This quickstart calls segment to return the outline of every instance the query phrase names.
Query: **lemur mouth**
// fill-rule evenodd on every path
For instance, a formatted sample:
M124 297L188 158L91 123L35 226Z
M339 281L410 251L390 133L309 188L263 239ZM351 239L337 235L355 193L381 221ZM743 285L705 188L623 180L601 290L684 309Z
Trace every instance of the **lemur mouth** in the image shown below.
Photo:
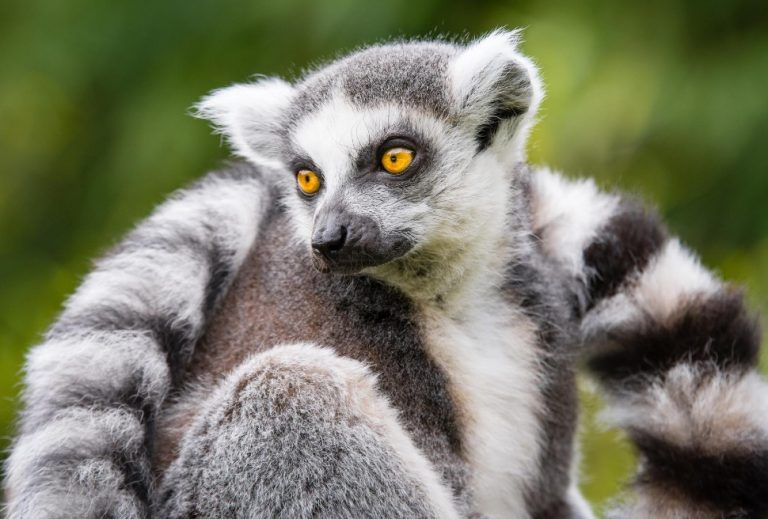
M335 273L349 275L357 274L364 269L379 266L399 258L405 254L413 247L413 243L404 236L399 236L386 243L367 243L362 240L352 242L341 247L329 249L325 248L311 247L311 259L313 267L321 273Z

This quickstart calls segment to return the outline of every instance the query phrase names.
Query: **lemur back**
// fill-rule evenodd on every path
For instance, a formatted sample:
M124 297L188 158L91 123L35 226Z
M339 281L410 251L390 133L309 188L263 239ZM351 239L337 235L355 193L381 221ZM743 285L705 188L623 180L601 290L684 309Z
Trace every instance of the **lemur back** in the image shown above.
M525 142L543 93L536 66L517 49L518 33L498 31L472 42L402 42L368 47L309 73L294 84L273 78L216 90L197 107L249 164L232 164L177 192L98 263L28 359L19 431L8 461L5 485L9 517L442 517L593 517L578 490L574 442L577 407L574 372L581 358L606 398L609 422L624 429L641 458L631 492L613 508L611 517L762 517L767 513L768 453L768 388L756 371L761 336L739 292L715 277L676 239L668 235L655 213L633 199L525 163Z

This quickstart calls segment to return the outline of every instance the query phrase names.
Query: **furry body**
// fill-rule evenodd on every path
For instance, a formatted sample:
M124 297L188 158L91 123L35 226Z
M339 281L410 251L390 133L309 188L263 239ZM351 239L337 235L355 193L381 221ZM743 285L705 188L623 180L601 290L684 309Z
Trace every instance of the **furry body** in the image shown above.
M567 489L575 411L572 375L572 359L564 352L545 367L538 360L552 348L565 348L565 344L548 344L533 337L539 325L521 311L520 303L527 294L516 288L513 279L474 302L476 316L452 315L434 305L419 306L382 283L363 277L331 276L306 269L307 251L280 237L286 217L279 210L264 221L263 237L272 245L269 252L253 251L198 348L191 366L191 381L224 375L252 354L280 344L308 341L333 348L341 356L362 361L378 375L379 388L398 412L404 429L437 468L443 479L465 499L470 472L464 459L469 447L479 463L488 467L486 489L500 482L507 492L490 492L489 503L502 494L514 510L526 508L525 501L535 495L537 507L560 509ZM546 476L534 493L527 488L539 469L539 416L558 411L550 420L559 423L560 434L553 434L551 449L559 453L550 460ZM555 409L545 411L539 386L546 387L546 380L558 381L560 401ZM495 411L499 406L517 411L499 416ZM195 406L183 400L178 405L182 411ZM198 401L201 394L194 393L185 398ZM471 357L485 362L468 362ZM477 429L468 435L467 428Z
M200 107L252 166L239 165L213 174L165 204L100 263L74 296L45 342L30 353L20 434L9 460L6 486L11 517L276 517L591 517L576 488L573 447L577 405L573 372L583 357L608 397L613 422L625 428L643 458L633 495L614 510L618 517L760 517L768 508L760 489L768 479L768 427L758 415L768 391L754 372L760 337L738 294L711 274L638 202L524 163L524 142L542 92L534 66L516 51L514 34L498 32L467 46L439 43L388 44L358 52L311 74L295 86L273 79L214 92ZM414 148L416 158L410 171L395 179L376 166L380 150L392 142ZM295 193L295 171L317 170L324 185L316 197ZM309 245L334 226L341 230L342 252L331 256Z

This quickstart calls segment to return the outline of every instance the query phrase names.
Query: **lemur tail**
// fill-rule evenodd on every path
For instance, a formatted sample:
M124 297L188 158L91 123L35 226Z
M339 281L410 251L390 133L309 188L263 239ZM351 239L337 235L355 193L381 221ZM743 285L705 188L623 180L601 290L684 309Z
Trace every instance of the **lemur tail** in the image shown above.
M5 489L8 519L80 517L140 518L149 516L153 475L150 465L152 426L159 408L187 360L215 302L236 272L257 235L259 222L268 204L264 199L268 191L254 171L233 169L212 174L167 201L99 263L67 303L64 312L47 334L44 343L32 349L28 357L19 432L6 465Z
M768 516L768 387L756 371L761 337L755 320L746 309L740 292L716 279L678 240L669 237L656 213L634 199L600 191L591 180L570 180L543 168L532 173L534 229L545 252L569 273L575 284L574 306L579 317L587 365L608 398L605 416L611 424L622 427L638 451L640 462L631 492L608 513L611 518L739 518Z
M768 515L768 386L756 372L760 339L757 323L744 307L742 293L716 280L675 239L663 241L644 267L628 276L618 291L594 305L581 324L589 355L588 366L606 392L608 407L604 415L613 425L623 428L640 455L640 466L633 485L634 495L610 511L609 518L756 518ZM596 264L592 279L600 278L600 267Z

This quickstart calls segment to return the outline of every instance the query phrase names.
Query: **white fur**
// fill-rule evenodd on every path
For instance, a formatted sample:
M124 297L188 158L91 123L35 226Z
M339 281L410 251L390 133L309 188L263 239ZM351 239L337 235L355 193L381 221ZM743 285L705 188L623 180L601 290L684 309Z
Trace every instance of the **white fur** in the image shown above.
M265 78L253 83L234 85L214 91L199 102L196 106L196 116L213 122L217 130L225 136L236 154L251 161L255 164L274 168L283 169L282 163L277 156L275 135L279 127L279 121L283 111L289 104L295 92L293 86L279 78Z
M8 515L9 519L24 519L34 517L90 517L94 507L108 502L116 518L141 517L143 505L124 485L124 476L113 462L115 452L137 454L143 447L144 434L143 426L133 413L119 409L100 411L84 408L73 408L65 411L36 431L19 439L9 457L6 486L9 495L25 495L27 499L11 500ZM80 458L80 462L63 470L55 463L49 463L51 454L55 459Z
M52 340L31 350L27 357L25 400L35 402L45 402L44 406L31 407L26 412L24 424L25 431L34 429L51 418L61 409L79 403L77 399L103 395L117 395L127 387L133 388L138 395L150 402L160 402L164 398L170 376L166 358L156 341L144 332L118 331L114 332L91 332ZM127 371L126 366L133 366Z
M716 455L728 452L749 452L762 449L768 440L768 384L755 372L746 375L702 372L700 368L689 364L682 364L672 369L663 380L655 383L643 392L611 400L609 409L601 415L609 423L623 428L644 431L679 447L694 447L712 455Z
M488 93L499 90L499 82L506 66L512 62L523 70L531 86L530 97L526 101L529 110L514 121L509 121L508 139L498 139L498 145L493 147L507 166L525 159L525 144L539 106L544 96L544 88L537 69L532 60L517 50L520 39L520 31L509 31L498 29L475 41L457 55L451 62L449 66L450 87L460 115L465 118L466 127L472 129L482 124L494 108L494 98ZM505 132L503 126L500 131Z
M590 506L574 482L572 484L568 491L567 500L571 505L575 517L579 519L595 519L595 516Z
M496 30L472 43L452 60L449 73L452 91L461 108L465 107L468 103L481 102L481 99L475 99L480 93L494 90L499 73L506 63L516 60L520 55L517 51L519 32Z
M385 232L408 221L412 232L418 234L419 222L429 218L431 209L428 198L408 205L392 195L391 188L373 183L367 185L365 191L352 189L353 175L357 174L355 161L360 148L370 143L377 145L399 124L406 123L436 145L434 152L439 162L452 166L454 162L446 151L455 147L454 143L446 133L445 125L426 113L415 110L405 111L393 104L387 104L373 108L360 108L353 105L341 94L337 94L321 107L303 120L291 137L295 147L314 161L323 176L323 186L318 198L314 214L318 214L329 204L345 203L348 210L373 218ZM292 209L292 217L299 239L308 242L313 228L312 216L306 210L305 203L294 196L288 198L287 203Z
M619 202L619 197L601 192L591 179L573 181L545 168L538 168L532 178L533 202L533 228L540 236L544 250L550 256L560 261L575 277L583 279L584 274L583 250L596 238L600 229L616 212Z
M504 269L526 246L527 229L511 223L515 218L512 202L519 194L509 181L509 173L494 154L483 154L476 155L470 165L461 170L447 172L441 180L444 189L429 201L431 210L422 221L425 238L397 265L388 264L369 270L371 274L397 286L417 301L428 303L438 296L443 300L443 308L450 313L463 311L468 300L481 297L504 282ZM428 276L412 276L411 261L419 268L427 266L432 273Z
M721 519L725 517L721 511L706 503L692 503L684 494L672 492L667 488L659 488L645 485L642 491L607 511L605 515L606 519L646 519L650 518L669 519Z
M570 485L567 492L566 499L569 502L574 513L574 519L596 519L590 505L584 497L579 487L579 482L581 478L581 451L579 441L583 431L579 430L573 439L574 445L570 474ZM594 392L590 387L586 389ZM585 380L586 383L590 383L590 380ZM580 425L579 429L583 429Z
M522 518L527 514L524 496L526 484L534 478L538 470L540 424L537 415L540 405L538 365L533 327L522 319L515 319L513 311L497 298L489 295L484 301L469 301L459 320L432 309L425 310L428 348L430 352L447 373L452 393L458 403L464 443L469 464L472 468L473 490L479 510L492 517Z
M364 110L354 106L340 94L337 94L320 108L304 118L291 136L292 141L298 149L312 159L323 175L323 190L326 197L336 194L346 179L353 173L353 161L359 148L365 145L372 136L385 131L392 123L393 116L399 113L388 107Z
M664 247L642 272L632 282L632 287L602 302L583 320L582 330L588 337L616 326L625 326L643 322L649 318L662 323L668 321L685 302L695 297L705 297L717 291L722 285L713 275L700 264L699 260L675 238L666 243Z
M690 251L683 247L677 239L671 239L664 248L645 270L638 281L633 293L635 299L642 308L658 320L663 321L672 315L689 298L695 295L709 295L719 289L721 285Z

